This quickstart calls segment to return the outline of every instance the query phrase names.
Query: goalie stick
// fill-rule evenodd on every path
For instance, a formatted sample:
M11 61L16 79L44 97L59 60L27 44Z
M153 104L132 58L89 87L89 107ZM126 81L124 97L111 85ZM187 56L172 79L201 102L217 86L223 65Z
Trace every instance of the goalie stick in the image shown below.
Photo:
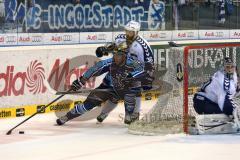
M219 123L217 124L211 125L199 124L199 126L205 128L202 130L203 129L199 130L198 128L198 131L201 131L197 133L200 134L198 133L203 132L202 135L206 130L208 133L212 133L211 132L213 133L211 130L216 128L219 127L229 124L232 126L231 131L229 129L229 133L235 133L240 133L240 128L236 127L238 126L234 127L235 123L231 121L227 121L212 119L209 120L214 123ZM225 130L223 129L224 128L220 129L219 133ZM225 131L225 133L228 133L228 132ZM217 133L216 130L215 132Z

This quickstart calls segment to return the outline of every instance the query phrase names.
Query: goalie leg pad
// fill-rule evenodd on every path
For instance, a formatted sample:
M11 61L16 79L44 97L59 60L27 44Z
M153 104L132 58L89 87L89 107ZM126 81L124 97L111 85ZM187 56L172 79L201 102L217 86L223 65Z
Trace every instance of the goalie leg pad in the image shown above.
M237 105L235 109L234 107L233 116L235 124L235 127L239 129L240 131L240 111L238 106Z
M198 132L198 134L225 134L236 133L238 132L238 128L236 128L234 123L233 123L231 118L224 114L208 114L206 115L200 115L196 116L196 128Z

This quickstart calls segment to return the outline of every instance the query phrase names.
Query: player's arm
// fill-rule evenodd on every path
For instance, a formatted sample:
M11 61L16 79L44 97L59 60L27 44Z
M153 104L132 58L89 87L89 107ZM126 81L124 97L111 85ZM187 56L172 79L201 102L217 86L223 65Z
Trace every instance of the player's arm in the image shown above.
M115 41L113 42L107 43L103 46L98 47L96 50L96 56L99 57L108 56L108 54L118 47L118 45L125 41L126 41L126 35L124 34L119 34L115 39Z
M144 64L138 61L130 59L132 60L128 61L128 65L133 67L133 71L128 74L127 78L131 79L132 80L139 80L145 76L146 74L145 70L144 69Z
M97 47L96 51L95 52L97 57L99 57L108 56L109 52L111 52L115 49L116 45L113 41L112 43L108 43L103 46Z
M88 69L83 75L82 77L85 79L87 79L87 80L94 76L99 76L109 71L110 66L112 62L112 58L104 60L98 62L93 66Z
M225 100L226 92L223 88L222 80L223 76L223 75L222 71L217 71L212 77L210 82L212 87L209 90L208 88L208 92L209 92L214 95L217 95L217 103L220 109L223 110L223 108Z
M81 89L82 85L83 87L89 79L94 76L99 76L109 71L111 63L112 63L112 58L104 60L98 62L93 66L88 69L83 75L79 77L74 81L73 82L71 86L72 90L76 91L80 89Z
M236 92L235 97L240 97L240 80L239 82L240 78L239 76L237 79L237 81Z
M134 62L133 66L134 64L134 70L135 71L131 72L132 77L136 79L140 77L142 77L146 74L144 68L144 64L137 61L138 62Z

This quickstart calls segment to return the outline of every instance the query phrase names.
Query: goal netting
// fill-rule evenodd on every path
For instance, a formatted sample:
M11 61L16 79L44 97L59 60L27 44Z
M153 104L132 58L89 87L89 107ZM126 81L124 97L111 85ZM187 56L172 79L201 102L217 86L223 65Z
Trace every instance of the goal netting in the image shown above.
M191 125L193 118L197 113L194 111L192 99L195 92L200 88L202 84L208 80L212 74L223 66L223 61L225 57L231 57L235 61L239 69L240 53L240 46L239 42L234 44L215 44L201 45L178 47L170 48L170 51L163 55L155 54L155 61L156 67L155 74L155 80L154 84L159 86L157 103L153 107L150 112L144 115L140 120L135 122L130 125L128 131L133 134L149 135L183 133L183 132L188 133L189 126ZM161 63L163 59L165 59L165 63Z

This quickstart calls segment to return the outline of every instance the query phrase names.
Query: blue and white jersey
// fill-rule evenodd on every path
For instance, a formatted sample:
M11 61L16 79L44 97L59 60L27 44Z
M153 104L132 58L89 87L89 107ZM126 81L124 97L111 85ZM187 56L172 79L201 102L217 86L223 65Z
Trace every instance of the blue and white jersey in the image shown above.
M154 63L154 58L152 50L150 46L146 40L140 36L137 36L137 37L129 47L128 55L134 59L135 59L143 63L149 62L150 63L153 65ZM115 40L115 44L118 45L121 43L126 41L126 34L121 34L117 36Z
M108 72L103 81L103 83L107 86L113 87L115 90L126 89L126 86L136 87L140 87L140 85L138 81L130 82L132 84L128 84L124 83L126 79L130 74L132 78L139 77L140 75L145 73L144 70L144 65L138 61L134 60L131 58L127 58L125 65L119 66L114 63L113 58L111 58L109 59L103 60L97 63L92 67L87 70L83 75L83 78L87 80L94 76L98 76ZM139 85L139 86L135 86L138 85Z
M236 72L234 73L232 78L230 79L226 77L223 70L219 70L212 76L210 80L203 85L201 89L201 92L197 93L211 100L212 102L217 103L220 109L223 110L223 108L225 100L225 96L228 94L230 98L233 98L235 95L237 90L237 86L238 80Z

